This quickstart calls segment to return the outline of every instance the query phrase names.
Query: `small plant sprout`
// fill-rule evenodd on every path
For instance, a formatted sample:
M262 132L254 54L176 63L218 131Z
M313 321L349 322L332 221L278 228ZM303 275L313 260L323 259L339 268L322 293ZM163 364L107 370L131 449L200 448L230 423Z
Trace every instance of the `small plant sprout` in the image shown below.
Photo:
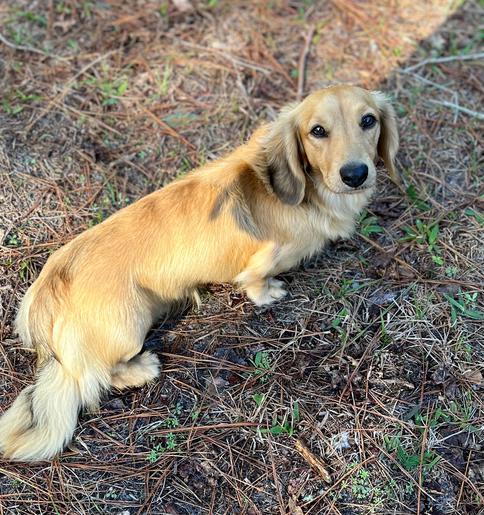
M478 292L462 292L454 296L444 293L444 298L448 301L450 308L452 326L455 325L459 316L476 320L484 320L484 312L476 308L476 305L478 297Z
M147 460L151 463L155 463L161 456L164 453L165 449L163 445L161 444L157 444L156 446L152 448L148 455Z
M363 236L368 237L373 234L377 234L383 232L384 230L378 223L377 217L369 215L368 213L364 213L360 219L360 232Z
M413 205L420 211L425 212L430 210L430 207L428 203L421 199L419 195L418 195L414 186L410 185L407 189L407 193L408 197Z
M294 401L292 408L290 417L284 416L281 421L277 416L273 419L271 427L267 428L259 428L260 434L267 434L269 433L274 436L283 435L293 436L297 425L299 423L300 417L299 405L298 401Z
M109 78L105 79L91 78L84 81L83 83L89 86L94 86L100 94L102 99L100 103L104 106L112 106L118 104L121 98L126 92L128 88L128 80L125 76L120 78L114 79ZM106 69L104 73L108 73Z
M252 361L253 366L255 367L255 371L253 373L261 382L265 382L269 379L269 374L272 370L272 366L273 366L271 358L267 351L258 351Z
M164 440L153 447L150 451L146 459L151 463L155 463L166 451L177 451L180 441L178 435L172 432L168 432L163 438ZM182 408L180 404L176 404L174 408L170 410L170 414L167 418L163 420L159 427L170 429L177 429L180 425L179 418Z
M403 229L406 235L399 241L408 242L413 242L421 246L427 246L427 249L431 256L433 262L439 266L444 265L444 260L440 254L440 250L437 244L438 241L440 228L438 223L427 225L419 219L417 219L414 227L404 227Z
M438 464L441 458L435 452L428 450L424 451L421 456L420 448L418 448L407 450L403 445L401 436L392 436L394 437L385 436L384 439L386 450L391 453L395 452L395 459L406 471L413 471L418 469L421 462L423 472L429 472Z
M467 216L475 219L480 225L484 225L484 215L481 213L470 207L467 207L464 212Z
M260 407L264 402L265 398L265 394L260 393L256 393L252 395L252 398L258 407Z

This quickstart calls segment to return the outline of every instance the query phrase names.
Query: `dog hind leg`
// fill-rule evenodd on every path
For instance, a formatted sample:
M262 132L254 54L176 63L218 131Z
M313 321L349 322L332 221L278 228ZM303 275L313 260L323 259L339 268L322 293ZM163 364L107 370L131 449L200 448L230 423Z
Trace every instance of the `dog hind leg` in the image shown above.
M135 356L127 362L119 362L113 369L110 384L117 389L123 389L133 387L138 387L152 381L158 377L160 372L160 365L158 357L149 350Z

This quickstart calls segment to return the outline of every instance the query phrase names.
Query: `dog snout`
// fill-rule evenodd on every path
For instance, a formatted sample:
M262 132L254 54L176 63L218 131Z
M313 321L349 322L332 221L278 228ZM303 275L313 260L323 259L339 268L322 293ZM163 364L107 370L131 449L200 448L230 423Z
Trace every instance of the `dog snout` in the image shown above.
M351 187L356 188L362 185L366 180L368 176L368 167L365 163L360 163L350 162L341 167L340 171L340 175L343 182L347 185Z

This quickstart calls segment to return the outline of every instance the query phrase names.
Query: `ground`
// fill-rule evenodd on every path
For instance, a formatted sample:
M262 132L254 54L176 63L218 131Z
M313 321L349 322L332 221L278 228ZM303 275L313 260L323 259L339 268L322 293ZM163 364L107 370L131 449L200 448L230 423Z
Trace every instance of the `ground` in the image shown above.
M29 465L0 462L0 513L179 514L478 514L484 504L483 375L484 350L482 168L479 144L484 92L478 25L483 3L442 0L354 1L192 1L183 13L175 2L142 0L73 1L7 0L0 5L0 205L0 410L4 411L33 377L34 357L23 349L11 325L20 299L52 251L110 213L243 142L260 121L272 119L282 105L309 91L340 81L386 91L396 104L401 141L397 164L404 186L394 186L381 168L377 194L351 240L335 242L315 258L282 276L291 294L269 309L256 308L231 285L208 286L200 309L190 309L150 332L146 345L155 349L164 364L160 380L146 387L108 396L97 413L83 413L71 447L54 462Z

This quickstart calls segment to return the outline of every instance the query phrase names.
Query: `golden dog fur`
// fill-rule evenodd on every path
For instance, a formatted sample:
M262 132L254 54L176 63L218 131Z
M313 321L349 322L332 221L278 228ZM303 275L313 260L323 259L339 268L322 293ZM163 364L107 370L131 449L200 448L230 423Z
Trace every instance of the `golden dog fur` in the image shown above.
M80 408L97 406L103 391L142 385L158 376L160 365L157 357L149 352L140 353L146 333L157 319L168 312L172 303L193 295L199 285L216 282L232 282L244 289L251 300L258 305L268 304L284 296L283 283L272 278L319 250L329 240L349 236L354 228L355 220L372 195L376 178L374 162L379 154L392 176L396 177L393 162L399 144L394 112L383 94L349 86L336 86L313 93L301 103L284 108L276 121L257 130L248 142L228 155L145 197L80 235L53 254L23 299L16 321L18 331L25 345L37 351L38 367L35 384L26 388L0 419L0 450L7 459L32 461L53 458L73 436ZM368 165L368 177L362 188L352 188L341 182L340 167L353 160ZM374 127L364 131L360 121L368 113L378 119ZM316 123L328 132L327 137L315 138L310 131Z

